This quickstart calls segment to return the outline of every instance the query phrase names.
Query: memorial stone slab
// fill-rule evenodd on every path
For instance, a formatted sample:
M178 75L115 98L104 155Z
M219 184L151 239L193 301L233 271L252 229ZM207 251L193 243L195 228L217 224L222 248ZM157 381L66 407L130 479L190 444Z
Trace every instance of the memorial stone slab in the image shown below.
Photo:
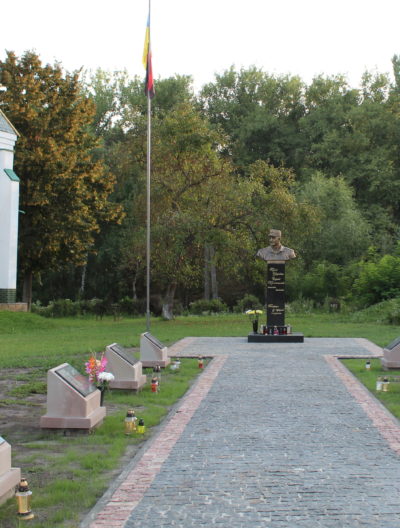
M384 348L383 353L383 357L381 361L382 368L386 370L393 369L400 369L400 336L393 341L386 347Z
M122 346L117 343L110 344L106 348L105 356L107 360L107 371L111 372L114 376L114 380L110 382L110 388L139 390L146 384L146 375L143 374L142 369L142 362L138 360L131 354L125 350Z
M142 363L143 367L153 367L158 365L161 367L166 367L170 362L168 355L168 348L164 345L156 338L148 332L141 334L140 347L140 359Z
M101 393L94 385L90 383L87 377L79 373L75 368L68 364L64 363L48 371L47 376L47 413L39 419L41 428L64 429L84 429L89 430L102 423L106 413L105 407L100 407L100 399Z
M20 480L21 476L21 472L20 468L15 468L11 467L11 446L0 435L0 504L3 504L7 500L14 495L16 486Z

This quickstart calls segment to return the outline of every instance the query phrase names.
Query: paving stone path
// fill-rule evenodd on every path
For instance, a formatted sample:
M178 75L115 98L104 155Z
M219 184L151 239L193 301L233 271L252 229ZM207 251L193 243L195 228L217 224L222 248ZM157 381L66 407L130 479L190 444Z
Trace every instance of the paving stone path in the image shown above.
M124 473L82 524L82 528L225 527L320 528L400 528L400 426L338 361L336 357L369 357L381 354L381 350L364 339L305 339L305 343L281 344L248 343L244 338L188 338L170 348L171 355L215 357L192 389L174 410L156 436L146 444Z

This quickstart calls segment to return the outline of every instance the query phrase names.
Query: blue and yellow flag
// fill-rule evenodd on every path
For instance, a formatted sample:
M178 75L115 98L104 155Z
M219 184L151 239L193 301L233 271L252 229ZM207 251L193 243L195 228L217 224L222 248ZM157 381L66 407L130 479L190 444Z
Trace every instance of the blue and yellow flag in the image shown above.
M154 86L154 82L152 68L152 60L150 40L150 13L149 13L147 22L144 47L142 61L143 65L146 70L145 91L146 96L150 97L150 98L154 97L155 91Z

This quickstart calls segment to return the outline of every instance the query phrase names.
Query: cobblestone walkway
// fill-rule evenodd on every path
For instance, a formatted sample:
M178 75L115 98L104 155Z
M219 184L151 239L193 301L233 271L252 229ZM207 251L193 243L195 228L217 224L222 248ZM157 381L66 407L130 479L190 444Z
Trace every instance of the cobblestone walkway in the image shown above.
M335 357L378 356L381 350L363 339L305 339L305 343L283 344L248 343L246 338L189 338L170 348L171 355L216 356L199 380L152 440L136 457L114 488L101 500L82 526L91 528L216 527L329 528L400 528L400 426L347 371Z

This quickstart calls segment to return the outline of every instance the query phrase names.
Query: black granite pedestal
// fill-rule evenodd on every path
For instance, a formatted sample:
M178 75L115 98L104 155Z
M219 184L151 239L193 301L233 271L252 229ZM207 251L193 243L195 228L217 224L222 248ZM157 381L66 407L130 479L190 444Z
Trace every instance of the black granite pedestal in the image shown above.
M296 332L292 333L289 325L285 325L285 261L267 261L267 268L266 308L267 324L265 328L266 333L252 333L248 335L248 342L271 343L300 343L304 342L304 334Z
M295 332L290 334L284 335L267 335L257 333L257 334L252 333L248 334L248 342L255 343L304 343L304 335L301 333Z

